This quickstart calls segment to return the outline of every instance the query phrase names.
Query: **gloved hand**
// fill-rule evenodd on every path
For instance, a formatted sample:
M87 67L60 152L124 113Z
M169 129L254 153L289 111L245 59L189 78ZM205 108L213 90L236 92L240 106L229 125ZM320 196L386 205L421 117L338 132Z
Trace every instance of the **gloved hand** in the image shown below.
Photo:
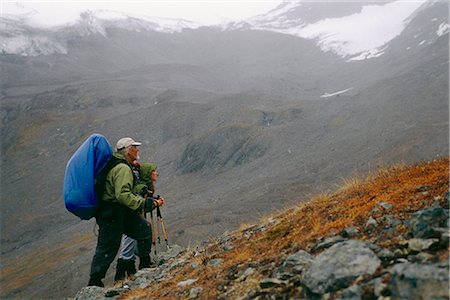
M154 198L152 197L147 197L145 200L144 211L146 212L150 212L158 205L155 202Z
M164 205L164 198L158 197L157 199L151 196L146 198L144 208L145 212L150 212L155 208L158 206L160 206Z

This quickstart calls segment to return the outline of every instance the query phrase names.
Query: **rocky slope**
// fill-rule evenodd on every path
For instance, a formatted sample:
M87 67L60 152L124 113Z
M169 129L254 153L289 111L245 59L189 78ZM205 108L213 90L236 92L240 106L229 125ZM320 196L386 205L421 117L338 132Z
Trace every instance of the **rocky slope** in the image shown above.
M449 218L448 211L450 199L448 189L449 160L446 158L410 166L398 166L383 170L364 180L354 178L346 181L345 185L335 193L316 196L309 203L299 205L265 218L258 224L243 224L240 230L227 233L196 248L183 249L175 246L160 261L160 266L139 271L136 276L114 286L105 288L89 287L82 289L74 299L276 299L449 299Z

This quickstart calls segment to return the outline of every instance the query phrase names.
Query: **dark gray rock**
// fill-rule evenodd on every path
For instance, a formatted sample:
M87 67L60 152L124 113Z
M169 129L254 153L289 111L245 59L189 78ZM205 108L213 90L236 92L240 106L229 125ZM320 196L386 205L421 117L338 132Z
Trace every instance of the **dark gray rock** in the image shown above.
M377 253L377 256L384 262L389 261L393 259L394 259L395 255L394 254L391 250L387 249L383 249Z
M449 246L450 233L447 228L447 230L446 231L441 233L440 244L439 246L442 248L448 248Z
M174 245L170 245L166 250L166 251L159 253L157 258L159 261L163 261L165 262L170 260L171 259L176 257L184 251L185 249L179 245L173 244Z
M208 264L213 267L218 267L222 265L223 263L223 259L214 259L210 260Z
M187 299L195 299L199 298L199 297L201 294L203 290L203 288L199 287L194 288L190 289L189 298Z
M101 299L105 299L104 294L105 296L105 289L100 287L93 286L89 286L81 289L76 295L74 299L75 300L84 300L91 299L96 300Z
M408 240L408 250L418 252L422 251L427 250L433 247L433 246L437 246L439 243L439 239L419 239L416 238Z
M234 247L230 245L225 245L221 248L225 251L229 251L234 249Z
M260 281L260 286L262 289L273 288L281 287L287 284L285 283L287 282L274 278L266 278Z
M383 209L387 211L392 209L394 206L392 204L385 202L381 202L377 203L377 205L383 208Z
M408 256L408 261L414 263L429 263L436 257L431 254L423 252L421 252L416 255L412 255Z
M348 227L341 231L340 235L345 238L353 238L359 235L360 233L358 228L354 227Z
M439 207L437 208L430 208L416 212L407 223L414 237L419 238L440 238L440 233L433 228L444 227L448 219L448 211L440 207Z
M377 228L378 224L376 220L374 218L370 217L366 223L364 230L369 233L373 231Z
M387 227L394 228L399 225L402 224L402 221L396 218L394 215L390 214L385 216L380 219L384 224L386 228Z
M326 238L326 239L315 246L314 245L313 249L310 251L314 253L324 249L328 248L337 243L347 240L347 239L343 237L338 235L330 238Z
M338 300L361 300L362 298L361 293L362 295L362 289L360 286L356 285L353 285L348 288L344 290L340 296L335 299Z
M314 259L310 267L305 274L303 282L309 290L316 294L321 294L338 290L347 287L359 276L367 274L373 274L380 265L381 261L365 242L354 240L351 240L339 243L326 250Z
M424 186L420 186L416 187L416 191L419 192L423 192L434 189L435 187L436 186L428 185L422 185Z
M313 259L313 256L307 252L303 250L301 250L287 257L283 265L285 267L291 268L296 267L302 267L307 268L311 263Z
M449 299L449 279L448 270L439 268L432 265L405 263L395 265L391 271L392 276L389 284L392 294L392 299Z
M370 291L373 295L374 296L378 298L379 297L385 296L389 294L389 292L387 288L387 284L383 283L383 282L382 278L376 278L362 285L365 290L370 290Z

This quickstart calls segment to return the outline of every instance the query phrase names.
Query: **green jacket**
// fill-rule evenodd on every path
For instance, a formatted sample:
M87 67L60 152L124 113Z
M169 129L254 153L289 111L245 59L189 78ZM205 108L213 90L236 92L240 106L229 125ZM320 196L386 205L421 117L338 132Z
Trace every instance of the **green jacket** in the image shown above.
M132 172L130 166L125 163L120 163L110 170L106 177L105 189L102 200L107 201L111 201L120 203L128 207L133 210L142 209L145 204L145 199L142 197L137 195L132 192L134 187L134 180ZM117 158L124 160L126 159L122 154L118 153L112 154Z

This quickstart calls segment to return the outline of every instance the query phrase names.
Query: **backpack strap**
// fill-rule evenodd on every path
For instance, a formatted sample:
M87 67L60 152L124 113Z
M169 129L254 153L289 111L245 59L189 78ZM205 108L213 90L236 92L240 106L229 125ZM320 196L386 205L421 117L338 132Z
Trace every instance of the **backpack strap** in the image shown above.
M102 198L105 188L106 179L107 175L110 171L112 169L116 166L121 163L125 163L128 167L129 165L126 160L120 159L112 155L106 164L95 178L95 191L99 205L100 206L102 202Z

